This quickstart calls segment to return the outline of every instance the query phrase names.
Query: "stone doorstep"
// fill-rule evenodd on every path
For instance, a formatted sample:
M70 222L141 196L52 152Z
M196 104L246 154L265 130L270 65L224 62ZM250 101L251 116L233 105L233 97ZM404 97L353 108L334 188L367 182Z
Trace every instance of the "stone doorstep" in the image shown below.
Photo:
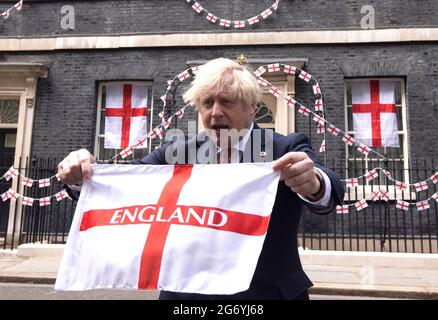
M358 266L362 267L367 265L377 267L417 268L434 269L438 270L438 254L399 253L373 252L328 251L322 250L304 250L300 247L299 252L302 264L305 265L344 266ZM16 250L17 257L62 257L65 246L65 244L52 244L30 243L21 245Z
M300 249L299 252L301 261L303 265L345 266L354 266L361 267L366 266L383 267L406 268L415 268L434 269L438 270L438 254L401 253L373 252L356 252L344 251L304 250Z
M17 257L23 258L38 257L62 257L65 248L65 244L51 244L31 243L26 244L18 245L17 253Z

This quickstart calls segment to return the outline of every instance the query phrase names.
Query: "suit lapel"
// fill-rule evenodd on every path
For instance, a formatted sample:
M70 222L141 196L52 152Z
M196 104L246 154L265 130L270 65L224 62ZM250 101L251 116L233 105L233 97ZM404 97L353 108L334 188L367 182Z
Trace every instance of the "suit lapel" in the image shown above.
M254 150L258 150L258 148L254 148L256 145L257 140L253 138L256 136L254 135L255 129L260 130L261 134L260 149L260 153L265 152L266 152L265 147L265 136L266 130L261 128L254 122L253 130L251 131L250 136L246 145L245 146L244 151L241 155L240 160L241 163L246 162L252 162L250 163L259 162L263 162L263 158L260 157L254 158ZM244 159L250 159L250 161L244 161Z

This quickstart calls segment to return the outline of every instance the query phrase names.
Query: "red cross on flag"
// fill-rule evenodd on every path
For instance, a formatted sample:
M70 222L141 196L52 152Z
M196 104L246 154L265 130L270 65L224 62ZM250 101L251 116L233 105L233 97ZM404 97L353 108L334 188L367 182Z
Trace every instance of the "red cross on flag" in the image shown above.
M42 188L50 186L50 179L48 178L44 178L46 179L42 179L38 180L39 186L39 188Z
M352 103L353 123L355 134L355 138L367 145L374 147L399 147L396 107L395 104L395 82L388 80L367 80L363 81L355 81L351 82Z
M248 289L263 245L276 195L279 178L279 173L273 171L270 163L246 163L223 165L171 165L161 166L141 165L131 166L98 164L94 168L92 177L84 182L55 286L55 290L83 290L95 288L124 288L210 294L233 294Z
M213 15L212 13L208 13L206 19L213 23L216 23L217 19L218 19L217 16Z
M376 169L372 169L372 170L366 173L365 176L366 180L369 181L370 181L378 177L378 174Z
M279 97L281 92L277 87L272 86L269 91L270 93L276 97Z
M267 70L262 66L261 66L257 68L255 72L254 72L257 77L258 77L264 74Z
M261 15L263 18L264 19L265 19L271 15L272 13L272 12L269 8L267 9L261 13Z
M203 8L199 3L195 2L194 6L193 4L192 7L197 13L201 13L204 9Z
M364 199L363 199L359 201L354 204L358 212L359 211L363 209L368 207L367 201Z
M296 68L295 66L285 65L284 66L284 70L283 68L284 73L291 74L291 75L295 75L296 73Z
M10 9L9 9L5 11L1 14L4 18L4 19L8 19L8 18L10 14Z
M310 110L303 106L300 106L298 110L299 113L307 117L310 115Z
M230 27L231 23L231 21L226 19L220 19L219 25L222 26L226 27Z
M340 205L336 206L336 213L339 214L348 214L349 212L349 206L347 205L338 206Z
M185 109L186 108L182 108L178 110L175 114L178 118L178 119L182 119L184 115Z
M437 184L438 182L438 172L437 172L433 174L429 179L435 184Z
M422 211L425 210L430 209L430 206L427 200L422 200L424 201L417 202L416 205L418 211Z
M19 198L19 194L12 189L10 187L8 191L7 190L7 195L9 199L13 200L17 200Z
M7 191L3 193L2 192L1 197L2 201L5 202L9 200L8 194Z
M4 177L6 181L8 181L12 178L13 178L17 177L18 173L18 172L12 165L4 175L3 177Z
M319 150L320 153L324 153L326 150L326 145L325 138L322 142L320 147Z
M315 111L323 111L323 104L322 99L316 99L315 104Z
M372 199L374 202L380 199L381 193L380 189L379 189L375 191L374 190L372 197Z
M331 124L329 124L327 131L328 131L335 136L338 136L340 132L340 129L335 126Z
M23 197L22 203L23 205L32 207L35 199L30 197Z
M245 21L234 21L233 23L235 28L241 28L245 27Z
M345 182L347 187L352 188L357 187L359 185L359 181L358 178L349 178L351 179L346 179Z
M139 84L106 84L105 123L105 148L110 149L124 149L129 146L135 144L138 140L146 137L147 131L147 103L148 91L147 86Z
M414 186L417 192L424 191L422 190L427 190L428 188L427 182L425 181L420 181L422 182L415 183Z
M39 199L39 203L40 207L46 206L50 205L51 201L51 197L44 197L46 198L41 198Z
M22 9L23 5L23 0L20 0L19 2L14 5L14 6L18 12L19 11Z
M409 209L409 203L401 200L397 200L396 203L396 208L406 211L410 210Z
M296 101L294 99L287 96L287 97L284 98L285 102L286 100L287 105L291 107L295 107Z
M276 72L280 71L280 68L279 63L274 63L276 64L272 64L268 65L268 71L271 72Z
M396 189L401 190L403 191L407 189L407 184L403 183L405 182L395 181L395 185L394 185Z
M64 199L68 197L68 195L66 191L64 190L61 191L55 194L55 197L58 202L63 200Z
M249 19L248 20L249 25L252 25L259 22L258 16L255 16Z
M310 74L304 71L301 71L300 76L299 74L299 78L300 78L307 82L310 82L311 76Z
M26 177L24 179L23 177L22 184L23 185L27 187L32 187L32 186L34 182L34 180Z

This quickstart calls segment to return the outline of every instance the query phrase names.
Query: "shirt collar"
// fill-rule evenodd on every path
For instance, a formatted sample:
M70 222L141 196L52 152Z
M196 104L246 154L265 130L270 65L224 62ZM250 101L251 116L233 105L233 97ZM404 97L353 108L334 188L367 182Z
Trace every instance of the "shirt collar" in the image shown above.
M252 121L251 124L246 133L239 142L232 146L232 149L236 149L242 152L243 152L248 141L250 137L252 131L254 127L254 123ZM223 150L219 146L217 152L219 153Z

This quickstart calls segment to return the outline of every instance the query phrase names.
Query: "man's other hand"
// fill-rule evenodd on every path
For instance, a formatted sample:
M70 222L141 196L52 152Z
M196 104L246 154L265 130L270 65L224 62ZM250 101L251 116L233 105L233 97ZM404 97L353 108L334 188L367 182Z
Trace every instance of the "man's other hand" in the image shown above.
M276 171L281 170L280 180L285 182L286 185L291 188L291 190L302 195L303 196L308 197L317 193L320 189L320 183L315 173L314 164L305 152L290 152L273 162L273 169Z
M85 149L80 149L80 150L71 152L69 155L58 164L58 173L59 177L63 183L70 185L78 185L82 183L84 179L90 178L92 173L91 169L91 165L97 161L95 159L89 151Z

